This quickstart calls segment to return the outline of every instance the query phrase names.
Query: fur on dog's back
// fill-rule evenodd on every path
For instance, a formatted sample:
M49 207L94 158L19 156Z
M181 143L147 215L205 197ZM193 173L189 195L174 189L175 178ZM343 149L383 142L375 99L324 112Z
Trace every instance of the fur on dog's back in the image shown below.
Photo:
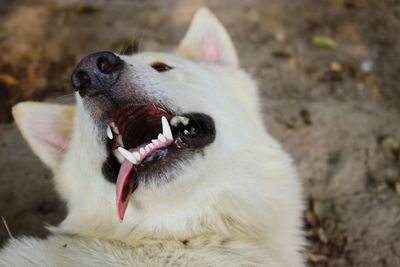
M146 94L176 106L185 111L204 111L212 116L216 124L217 136L214 142L198 155L181 166L184 171L167 173L176 179L140 186L134 193L123 222L118 221L115 209L115 184L105 181L101 169L107 155L100 137L101 132L95 125L81 97L77 93L77 104L75 108L49 104L25 103L17 105L13 111L17 124L33 150L55 174L56 189L67 203L68 217L57 227L50 228L53 233L48 239L41 240L31 238L11 239L0 253L0 265L5 266L264 266L277 267L304 266L301 250L303 243L301 224L301 212L303 207L300 182L290 158L283 150L277 141L270 136L263 125L258 100L256 84L246 73L238 68L238 60L231 40L222 26L208 9L202 8L196 15L188 32L175 54L155 53L145 53L123 58L126 63L137 70L134 74L135 82L139 81ZM175 66L175 71L161 75L148 69L148 65L158 61L165 61Z

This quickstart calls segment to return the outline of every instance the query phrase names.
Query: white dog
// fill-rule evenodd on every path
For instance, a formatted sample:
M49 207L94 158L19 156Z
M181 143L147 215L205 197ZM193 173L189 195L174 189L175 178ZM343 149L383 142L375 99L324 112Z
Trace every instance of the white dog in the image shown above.
M58 227L51 228L52 235L43 240L29 238L11 239L0 253L0 266L275 266L304 266L301 250L304 243L301 226L302 199L300 182L290 158L267 132L262 121L256 84L250 76L239 68L236 52L229 36L214 15L206 8L201 8L196 14L186 35L174 54L147 52L129 56L119 56L110 52L99 52L85 57L77 66L72 76L72 83L76 91L76 107L39 103L22 103L15 106L13 112L17 124L34 152L54 172L56 189L67 204L69 214Z

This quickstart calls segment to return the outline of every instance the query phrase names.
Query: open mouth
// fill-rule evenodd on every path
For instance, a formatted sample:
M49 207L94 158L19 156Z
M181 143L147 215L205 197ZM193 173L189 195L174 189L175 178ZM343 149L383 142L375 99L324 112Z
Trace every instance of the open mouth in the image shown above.
M214 141L215 137L215 126L211 117L202 113L175 114L155 105L130 105L116 111L114 115L111 119L106 131L107 137L107 149L110 155L109 157L114 163L108 165L113 166L113 173L118 173L116 181L117 205L118 214L120 221L122 221L131 196L139 184L141 177L151 176L174 166L174 162L178 161L189 154L198 151Z

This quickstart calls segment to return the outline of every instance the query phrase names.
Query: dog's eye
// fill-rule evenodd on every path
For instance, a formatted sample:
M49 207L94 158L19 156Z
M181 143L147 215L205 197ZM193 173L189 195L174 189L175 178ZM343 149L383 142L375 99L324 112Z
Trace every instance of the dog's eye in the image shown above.
M162 62L154 62L156 63L152 63L151 66L154 69L159 72L164 72L172 69L174 68Z

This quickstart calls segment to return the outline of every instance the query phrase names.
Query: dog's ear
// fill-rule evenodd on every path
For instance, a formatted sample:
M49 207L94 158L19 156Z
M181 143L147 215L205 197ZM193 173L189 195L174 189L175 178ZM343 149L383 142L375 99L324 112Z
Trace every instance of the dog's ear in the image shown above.
M177 50L180 55L193 60L214 64L233 66L237 67L239 65L237 54L232 41L226 30L213 13L207 7L202 7L197 11L185 36L181 42Z
M12 113L16 123L23 135L32 149L41 160L49 167L54 170L58 167L64 153L68 147L72 131L74 114L74 107L70 106L54 104L27 102L23 102L13 106Z

